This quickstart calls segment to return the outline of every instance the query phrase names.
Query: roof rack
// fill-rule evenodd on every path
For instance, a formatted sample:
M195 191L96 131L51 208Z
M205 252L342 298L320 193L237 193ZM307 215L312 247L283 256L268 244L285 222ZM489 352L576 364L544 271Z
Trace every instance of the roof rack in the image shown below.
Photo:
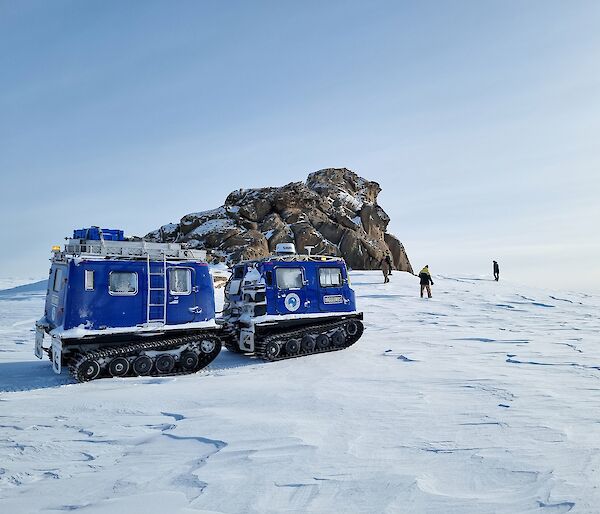
M184 260L189 259L206 261L206 251L189 248L180 243L159 243L140 240L132 241L119 241L83 239L68 239L63 250L54 251L53 260L64 260L68 257L91 258L116 258L139 259L156 258L179 259Z

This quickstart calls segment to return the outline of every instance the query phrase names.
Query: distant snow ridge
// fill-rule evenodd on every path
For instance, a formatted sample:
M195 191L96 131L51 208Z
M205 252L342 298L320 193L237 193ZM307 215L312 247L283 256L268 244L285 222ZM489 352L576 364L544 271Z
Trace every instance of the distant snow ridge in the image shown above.
M311 173L305 182L294 182L281 187L236 190L228 195L223 206L210 210L188 214L177 223L169 223L146 235L146 240L172 242L189 242L193 247L207 250L214 261L223 261L231 264L246 259L258 258L269 255L279 242L294 242L299 252L304 253L307 246L314 246L313 253L342 256L353 269L376 269L387 252L391 254L396 269L412 272L412 268L402 243L386 230L391 219L376 202L381 189L378 183L364 179L346 168L330 168Z

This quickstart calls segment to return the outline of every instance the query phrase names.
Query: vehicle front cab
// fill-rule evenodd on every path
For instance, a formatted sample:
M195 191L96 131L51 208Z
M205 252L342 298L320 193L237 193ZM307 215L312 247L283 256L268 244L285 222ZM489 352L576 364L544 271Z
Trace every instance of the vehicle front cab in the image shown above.
M251 352L254 348L253 344L256 327L280 325L290 326L304 324L309 320L323 320L351 314L358 314L356 310L355 293L351 288L347 269L343 259L334 257L300 256L293 258L279 258L275 257L241 263L233 267L231 276L225 288L225 303L221 323L228 327L231 333L239 336L239 350Z

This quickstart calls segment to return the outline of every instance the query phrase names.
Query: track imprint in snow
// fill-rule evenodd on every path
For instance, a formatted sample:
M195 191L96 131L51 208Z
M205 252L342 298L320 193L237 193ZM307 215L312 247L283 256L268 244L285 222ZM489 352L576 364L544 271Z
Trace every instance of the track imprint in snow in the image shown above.
M506 363L526 365L545 366L568 367L573 367L600 371L600 365L596 366L588 365L572 362L542 362L530 360L529 361L514 359L515 355L511 354L507 354Z
M599 468L597 400L600 359L600 297L567 292L549 296L547 291L464 277L436 280L433 300L420 300L414 277L395 272L389 284L380 285L380 273L351 272L367 330L359 343L347 351L272 365L223 351L209 372L175 378L147 377L74 385L67 375L54 376L47 359L39 362L32 357L33 334L28 323L43 311L43 298L2 301L0 337L0 511L29 513L80 510L99 513L144 511L150 514L198 509L219 512L340 512L458 512L462 514L530 512L594 512L600 501L596 472Z
M488 343L513 344L528 344L530 341L526 339L507 340L486 338L480 337L469 337L467 338L457 338L451 339L457 341L470 341Z
M171 417L176 421L180 421L186 418L184 415L175 413L161 412L162 415L167 417Z
M569 512L575 506L574 502L547 503L539 501L537 503L539 507L545 509L544 512L548 511L550 512L559 514Z

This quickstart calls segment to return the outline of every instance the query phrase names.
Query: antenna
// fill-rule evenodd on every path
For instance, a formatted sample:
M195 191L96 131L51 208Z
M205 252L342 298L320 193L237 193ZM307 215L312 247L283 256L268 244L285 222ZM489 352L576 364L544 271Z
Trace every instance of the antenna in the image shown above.
M276 250L275 250L277 255L292 255L296 254L296 251L294 243L278 243L276 246Z
M304 247L307 252L308 256L312 255L311 254L312 249L316 247L313 245L308 245Z

